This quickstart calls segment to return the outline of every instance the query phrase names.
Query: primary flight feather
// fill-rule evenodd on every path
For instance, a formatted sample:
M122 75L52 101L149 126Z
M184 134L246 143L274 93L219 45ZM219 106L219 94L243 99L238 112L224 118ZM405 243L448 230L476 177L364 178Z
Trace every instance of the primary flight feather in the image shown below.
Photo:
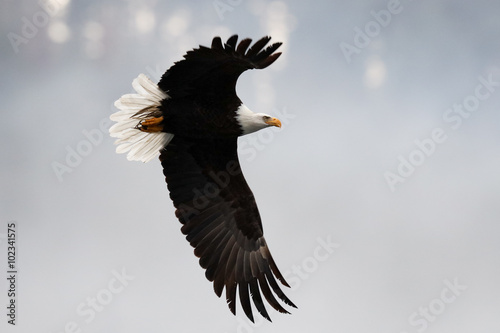
M282 313L289 313L277 299L290 306L296 307L281 290L276 279L284 285L289 286L275 264L265 240L260 217L254 197L243 176L237 153L237 137L271 126L282 127L279 120L266 114L253 112L244 105L236 94L235 86L239 75L249 69L263 69L272 64L282 53L274 53L282 43L274 43L267 47L271 37L264 37L251 45L251 39L245 39L237 43L238 38L235 34L223 44L219 37L214 38L210 47L203 46L187 52L183 59L166 71L157 85L141 73L132 83L136 93L122 96L115 104L119 111L112 115L111 120L118 122L110 128L111 137L116 137L117 153L127 153L127 159L146 162L159 155L170 196L176 209L175 213L182 225L181 231L193 247L208 280L213 281L215 293L220 297L225 289L225 296L231 312L236 314L236 299L238 294L243 311L250 320L254 321L250 298L260 314L270 321L262 296L273 308Z

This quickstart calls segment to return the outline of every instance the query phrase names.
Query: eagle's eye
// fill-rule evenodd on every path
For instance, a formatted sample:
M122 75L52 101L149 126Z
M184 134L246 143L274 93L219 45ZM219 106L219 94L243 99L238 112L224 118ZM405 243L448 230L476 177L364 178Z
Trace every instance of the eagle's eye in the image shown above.
M267 123L270 119L271 121L271 117L269 116L263 116L263 121Z

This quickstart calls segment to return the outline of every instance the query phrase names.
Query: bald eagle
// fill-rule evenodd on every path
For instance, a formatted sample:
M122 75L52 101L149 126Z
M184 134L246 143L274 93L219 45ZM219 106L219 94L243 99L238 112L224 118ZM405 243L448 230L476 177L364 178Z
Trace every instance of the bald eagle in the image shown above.
M157 85L141 73L131 84L137 93L124 95L114 103L119 110L110 117L116 123L110 129L110 135L116 138L117 153L127 153L127 159L147 162L159 155L170 196L176 209L175 213L182 225L181 231L193 247L208 280L213 282L215 293L220 297L224 289L227 302L232 313L236 315L236 296L238 292L243 311L250 320L254 321L250 298L261 315L270 321L261 294L273 308L282 313L289 313L278 301L274 295L287 305L296 307L281 290L276 280L289 287L276 265L264 238L260 215L253 194L243 176L237 153L237 137L271 126L281 127L281 121L267 114L252 112L237 96L235 88L238 77L247 69L263 69L272 64L282 53L274 53L282 43L275 43L267 47L271 37L264 37L251 45L252 39L244 39L237 44L238 36L234 35L223 44L220 37L214 37L210 48L202 46L187 52L182 60L177 62L166 71Z

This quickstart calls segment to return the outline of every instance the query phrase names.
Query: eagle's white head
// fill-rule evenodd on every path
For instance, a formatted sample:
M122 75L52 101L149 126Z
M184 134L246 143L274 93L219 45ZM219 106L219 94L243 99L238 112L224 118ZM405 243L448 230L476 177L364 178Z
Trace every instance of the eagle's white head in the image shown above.
M257 131L266 127L272 126L281 127L281 123L279 119L275 118L263 113L255 113L251 111L248 107L243 104L242 103L236 112L236 118L238 122L242 129L244 135Z

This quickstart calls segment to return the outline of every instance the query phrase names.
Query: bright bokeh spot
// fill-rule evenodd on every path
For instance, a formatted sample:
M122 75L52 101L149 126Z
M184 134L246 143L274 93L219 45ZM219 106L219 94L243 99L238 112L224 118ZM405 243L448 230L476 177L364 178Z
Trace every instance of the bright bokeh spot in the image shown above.
M271 42L282 42L283 44L280 48L280 52L284 53L283 57L273 65L272 70L281 70L286 67L286 57L289 37L291 32L295 27L296 23L296 19L294 15L292 15L286 3L282 1L273 1L267 5L264 18L264 26L269 35L273 37Z
M66 43L69 38L71 34L69 27L64 22L56 20L51 22L48 28L48 35L51 40L56 43Z
M164 25L164 29L166 33L172 36L176 37L181 35L186 32L190 24L190 17L189 12L185 11L177 13L166 21Z
M65 7L70 3L70 0L49 0L49 2L60 5L60 6Z
M90 40L94 41L98 41L102 39L104 35L104 30L103 26L99 23L94 21L90 21L85 24L83 32L84 37L85 37Z
M373 58L368 61L366 67L364 79L364 83L367 88L372 89L376 89L383 85L386 79L386 68L385 64L381 59L377 58Z
M140 33L146 33L150 32L154 29L156 22L155 16L153 12L150 10L146 9L142 9L138 11L137 12L135 16L135 21L136 27Z

